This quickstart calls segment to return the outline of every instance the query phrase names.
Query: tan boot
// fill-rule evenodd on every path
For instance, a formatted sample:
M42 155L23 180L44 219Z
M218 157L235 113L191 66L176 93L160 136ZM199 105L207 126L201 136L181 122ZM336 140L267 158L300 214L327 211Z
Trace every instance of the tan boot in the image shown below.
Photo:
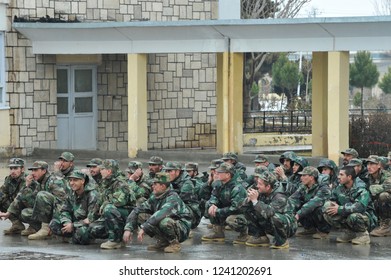
M111 240L107 241L101 244L100 247L102 249L119 249L126 246L125 245L123 242L118 242L110 241Z
M320 232L320 231L312 235L312 238L315 239L327 239L329 237L329 233L324 232Z
M272 249L288 249L289 247L289 243L287 240L285 243L280 245L274 244L269 247Z
M391 234L391 219L384 219L380 221L380 226L371 231L370 235L376 237L390 236Z
M311 236L316 233L317 233L317 230L314 228L310 228L306 229L302 230L304 231L298 232L297 231L296 236L299 237Z
M356 233L356 237L350 242L355 245L363 245L370 244L370 239L368 231L364 231L366 232L358 232Z
M4 235L9 235L20 234L25 228L24 224L18 220L14 220L13 222L12 220L12 224L10 228L3 231L4 233Z
M269 247L270 245L270 241L268 237L267 236L263 236L257 237L252 236L246 241L245 245L247 246L254 247Z
M176 253L180 252L181 248L181 246L178 240L175 240L171 242L170 243L165 249L164 247L164 252L167 253Z
M208 241L223 242L225 241L224 226L220 226L216 225L213 229L214 231L213 233L206 235L202 236L201 240L204 241Z
M247 230L246 232L241 232L237 238L233 241L233 244L245 244L249 237L248 233L247 235Z
M32 228L29 224L29 227L21 232L21 235L24 236L28 236L37 232L36 231L33 227Z
M157 239L156 243L152 245L149 245L147 248L148 251L164 251L164 247L165 248L170 244L165 240L163 240Z
M51 237L51 231L48 223L42 223L41 228L39 231L33 234L30 234L28 237L29 240L43 240L47 239Z
M341 236L336 239L337 242L344 243L348 243L352 241L356 236L356 233L348 229L347 229L342 236Z

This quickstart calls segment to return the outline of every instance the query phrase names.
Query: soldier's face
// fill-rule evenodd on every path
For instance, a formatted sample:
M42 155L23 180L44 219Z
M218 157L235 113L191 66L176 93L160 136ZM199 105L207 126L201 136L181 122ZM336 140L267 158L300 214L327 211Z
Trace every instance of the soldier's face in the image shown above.
M214 176L215 179L218 180L222 181L224 183L228 182L231 178L231 177L230 173L226 172L216 172Z
M191 178L192 178L196 176L196 171L192 170L188 171L187 172Z
M43 177L46 173L47 172L46 169L42 169L40 168L38 169L33 169L31 172L32 175L34 180L37 181Z
M9 170L10 168L10 173L9 173L11 178L15 179L19 178L24 171L24 167L10 167Z
M83 179L73 178L69 178L69 184L72 190L79 194L84 190L84 186L85 180Z
M257 178L257 187L259 192L262 193L267 193L270 188L270 185L269 185L263 180L259 178Z
M166 190L166 186L163 184L156 182L154 182L152 186L153 193L156 197L157 196L161 194Z
M347 154L343 154L343 163L344 165L348 164L350 160L354 158L353 155Z
M169 173L170 178L170 182L174 181L180 174L180 170L167 170L168 175Z
M89 166L89 171L92 177L93 176L96 176L101 173L99 172L101 171L99 167L97 166L91 166L90 168Z
M227 159L223 160L225 163L229 163L233 165L235 164L235 160L231 159Z
M326 175L330 175L331 177L332 171L333 170L327 167L323 167L322 170L322 172L321 173Z
M162 165L154 164L149 164L149 167L148 165L149 172L153 173L157 173L161 171L162 169Z
M303 185L308 186L311 184L311 176L307 175L302 175L300 179L303 184Z
M293 166L292 171L293 169L293 173L297 173L300 167L300 165L296 163L294 163Z
M380 169L380 165L372 162L368 162L367 165L368 173L372 175L373 174L377 173Z
M110 169L103 168L102 170L101 168L101 172L100 170L103 179L107 178L112 174L112 170Z
M268 163L269 162L256 162L255 165L255 167L262 166L263 166L267 167Z
M284 159L283 166L285 170L288 170L292 168L292 163L290 159Z
M338 179L341 185L342 184L344 185L347 184L349 181L350 183L351 177L346 175L345 170L342 170L339 172Z
M71 166L73 165L73 162L69 162L63 159L59 159L59 160L61 163L60 170L62 171L66 170Z

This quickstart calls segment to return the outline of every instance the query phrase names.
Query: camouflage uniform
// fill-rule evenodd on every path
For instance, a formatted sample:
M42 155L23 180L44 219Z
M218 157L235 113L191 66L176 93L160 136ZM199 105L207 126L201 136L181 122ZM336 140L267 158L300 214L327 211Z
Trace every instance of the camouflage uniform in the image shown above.
M140 178L136 181L134 181L130 179L128 179L128 184L130 188L130 190L134 193L136 200L136 205L139 205L148 199L152 192L151 186L146 182L146 179L144 174L142 174ZM128 167L125 172L132 173L132 174L138 169L142 169L142 163L137 161L132 161L128 163Z
M117 161L112 159L105 159L100 167L102 169L111 169L113 173L102 181L103 188L101 187L102 191L97 205L100 215L99 219L90 224L89 229L89 234L91 239L108 238L111 243L112 242L120 243L122 239L124 225L127 217L135 206L136 202L134 194L130 190L127 183L119 174L119 166Z
M228 153L224 153L222 159L223 161L232 160L234 161L233 165L236 176L234 177L239 177L242 181L246 181L247 177L246 171L246 167L243 163L239 162L238 161L238 157L236 153L230 152L226 152Z
M6 177L3 184L0 188L0 211L3 212L7 212L8 208L15 198L20 190L25 186L25 176L26 176L24 172L23 171L19 177L14 179L10 176ZM10 159L8 167L10 168L15 167L19 167L23 168L24 166L24 160L19 158L14 158Z
M246 189L250 188L254 188L257 189L257 179L259 175L259 174L263 174L265 171L269 171L267 167L263 166L256 166L254 170L254 174L253 174L248 177L250 179L251 177L251 181L249 180L247 180L248 186L247 185ZM272 171L269 172L273 173Z
M313 176L317 182L309 188L305 185L301 184L297 191L288 198L293 205L295 210L295 214L299 217L299 221L303 226L306 232L315 229L322 233L329 233L331 229L330 225L325 220L323 216L323 204L330 199L331 192L327 183L328 181L328 177L320 176L319 171L315 167L309 166L302 169L304 170L298 174ZM320 178L327 178L324 182L317 180Z
M103 161L102 159L98 158L94 158L90 160L90 161L86 166L90 168L91 167L96 167L101 165ZM102 181L102 177L101 173L99 173L94 176L91 176L94 180L98 186L100 185Z
M293 160L298 156L292 151L289 151L285 152L280 156L279 161L281 163L281 167L283 164L285 159L289 159L291 162L291 167L294 167L293 166ZM289 176L291 176L293 171L292 168L288 169L290 170L285 170L285 174L289 179Z
M273 173L269 171L265 171L262 173L256 173L257 177L271 185L273 188L271 194L260 194L257 203L247 202L242 205L242 210L248 223L248 231L249 235L256 239L262 237L266 240L266 245L268 245L266 234L274 235L274 246L280 246L286 243L288 238L294 235L297 229L297 222L293 214L293 205L289 202L288 198L284 192L284 188ZM256 242L252 243L251 239L245 244L249 246L256 245Z
M196 228L199 224L201 220L202 216L201 211L199 205L198 196L195 190L195 187L188 173L183 171L181 165L177 162L167 162L167 163L164 169L165 171L170 170L181 170L180 175L171 182L174 191L178 193L179 196L188 207L192 216L192 223L191 227L192 229Z
M148 164L151 165L161 165L163 169L163 159L160 157L156 156L152 156L149 161ZM147 184L151 186L153 184L153 180L155 176L155 173L151 172L149 172L145 179L146 179Z
M24 187L19 193L8 209L9 212L16 217L20 217L20 220L27 223L36 230L41 229L41 223L49 223L53 217L57 216L61 207L67 196L67 184L63 178L55 176L47 171L45 175L37 182L33 181L29 187ZM32 167L28 168L29 170L38 169L48 169L48 163L41 161L37 161L33 163Z
M322 173L323 168L326 167L331 169L333 173L331 177L329 175L329 181L328 183L331 188L335 188L338 184L338 168L334 161L326 158L325 159L321 159L317 167L319 173Z
M133 232L140 226L147 235L156 239L166 246L175 240L182 242L188 238L192 222L192 216L188 208L179 196L170 186L166 191L158 196L152 194L149 199L134 209L127 218L124 229ZM169 174L162 172L156 173L154 182L169 184ZM144 220L144 216L148 216L148 219Z
M56 172L54 173L55 175L61 177L59 176L64 176L64 178L66 178L74 171L75 167L73 164L72 166L71 166L65 170L61 170L60 172ZM62 159L65 161L69 162L73 162L75 157L74 156L72 153L68 152L63 152L59 157L58 159Z
M79 196L76 192L72 191L61 208L59 217L52 219L49 225L50 228L55 235L72 238L72 243L85 245L89 243L88 224L85 224L83 220L87 218L91 222L97 219L98 215L96 206L99 197L99 193L96 189L94 184L89 183L88 176L80 171L75 171L68 175L68 178L86 179L84 188L84 192ZM62 233L61 229L65 224L73 223L73 233Z
M300 166L296 173L292 173L292 174L293 175L289 176L288 181L286 185L285 191L287 195L288 196L292 195L299 187L301 184L301 176L299 172L301 172L304 168L308 166L308 161L304 158L300 156L296 157L292 159L292 164L296 163Z

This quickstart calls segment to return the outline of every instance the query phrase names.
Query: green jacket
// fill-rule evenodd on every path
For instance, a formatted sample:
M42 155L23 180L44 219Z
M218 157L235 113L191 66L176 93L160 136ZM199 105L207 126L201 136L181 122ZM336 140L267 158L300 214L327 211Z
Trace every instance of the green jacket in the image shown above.
M130 190L134 193L135 197L136 200L145 197L143 198L148 199L152 192L151 186L147 183L144 173L138 181L128 180L128 184L130 188Z
M6 212L8 208L13 201L16 197L19 192L25 185L25 177L26 177L25 173L22 173L19 177L15 179L10 176L7 176L4 181L4 183L0 188L0 211Z

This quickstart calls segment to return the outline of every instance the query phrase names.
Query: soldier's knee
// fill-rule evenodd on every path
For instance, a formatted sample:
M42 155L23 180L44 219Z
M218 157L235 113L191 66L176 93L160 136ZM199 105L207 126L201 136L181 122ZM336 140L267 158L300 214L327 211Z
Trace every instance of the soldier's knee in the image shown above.
M389 202L391 201L391 197L390 193L386 192L382 192L379 196L379 202L383 203L385 202Z

